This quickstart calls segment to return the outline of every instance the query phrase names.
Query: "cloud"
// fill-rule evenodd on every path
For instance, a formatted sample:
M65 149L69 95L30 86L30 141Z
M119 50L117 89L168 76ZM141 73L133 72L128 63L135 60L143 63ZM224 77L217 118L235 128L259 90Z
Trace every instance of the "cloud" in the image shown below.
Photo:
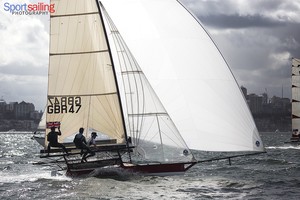
M32 17L24 15L16 16L12 16L9 14L1 14L1 19L3 19L1 26L0 32L1 42L0 52L2 56L0 61L1 65L10 63L14 62L21 63L24 65L29 64L38 67L47 64L47 59L48 33L45 31L44 24L37 18Z
M239 84L245 86L251 92L259 94L268 91L270 96L276 95L280 97L284 87L284 96L291 98L290 76L291 66L291 57L300 57L300 0L287 0L283 1L279 0L253 0L249 1L243 0L217 0L189 1L185 0L184 3L200 20L218 46L232 70Z
M262 27L266 27L283 26L285 22L277 21L276 21L271 18L266 17L259 14L253 15L242 15L236 14L230 15L224 14L220 14L218 15L198 16L199 19L205 24L209 26L220 28L227 28L225 29L232 28L241 28Z
M48 54L48 32L44 22L48 16L39 16L35 15L31 16L27 15L13 15L3 9L4 2L1 1L0 8L0 19L1 17L0 27L0 98L4 98L7 102L14 101L25 101L34 103L37 109L43 109L46 102L47 80ZM8 3L25 3L30 1L13 1L13 0Z
M4 98L7 102L20 102L24 100L24 101L34 103L36 109L39 110L44 109L46 100L46 92L47 90L45 88L47 84L47 79L44 78L44 77L32 75L33 76L12 75L8 75L0 73L0 98Z
M300 6L300 1L298 0L250 0L252 1L244 0L181 0L187 7L191 9L196 16L223 15L223 16L228 15L252 16L259 15L264 16L267 18L272 18L275 20L283 21L300 22L299 14Z

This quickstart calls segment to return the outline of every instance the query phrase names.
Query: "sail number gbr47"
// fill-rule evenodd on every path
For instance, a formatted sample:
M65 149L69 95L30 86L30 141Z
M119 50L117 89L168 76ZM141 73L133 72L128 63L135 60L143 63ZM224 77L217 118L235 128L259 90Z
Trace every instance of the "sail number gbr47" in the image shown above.
M51 114L70 113L78 113L81 107L81 97L79 96L69 96L65 97L48 97L48 100L47 113Z

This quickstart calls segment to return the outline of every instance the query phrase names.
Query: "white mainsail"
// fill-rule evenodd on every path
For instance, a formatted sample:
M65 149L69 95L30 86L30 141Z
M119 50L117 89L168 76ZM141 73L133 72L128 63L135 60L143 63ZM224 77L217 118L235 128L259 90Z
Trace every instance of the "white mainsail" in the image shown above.
M80 127L84 127L87 135L89 130L100 132L120 143L124 141L124 129L120 105L120 101L117 94L117 87L106 37L101 19L99 13L97 2L94 0L53 0L50 2L55 4L55 12L50 15L50 59L49 63L47 115L46 118L47 122L53 122L57 121L61 123L61 130L63 134L60 138L61 142L77 133Z
M294 58L292 60L292 129L296 129L300 130L300 59Z
M177 0L101 0L104 6L118 28L126 43L147 77L189 147L193 149L212 151L264 151L262 141L248 107L236 81L225 61L214 43L200 23Z

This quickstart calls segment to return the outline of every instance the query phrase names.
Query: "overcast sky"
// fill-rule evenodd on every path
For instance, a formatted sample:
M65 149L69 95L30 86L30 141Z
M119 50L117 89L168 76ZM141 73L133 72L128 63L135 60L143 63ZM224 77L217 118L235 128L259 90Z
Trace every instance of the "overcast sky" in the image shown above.
M249 93L261 94L267 91L270 98L274 95L281 97L283 87L283 96L291 99L291 57L300 57L300 0L183 0L185 3L201 21L212 37L217 44L233 72L239 84L247 88Z
M247 88L249 93L253 93L260 94L267 91L269 97L282 95L282 87L283 89L283 96L290 98L291 78L291 57L296 57L300 58L300 0L181 0L199 18L204 26L218 46L233 72L239 84ZM48 0L0 0L0 98L6 99L6 102L17 101L23 101L35 103L36 109L43 109L46 103L47 83L48 49L48 37L49 16L40 16L12 15L4 9L4 2L14 3L43 2L48 3Z

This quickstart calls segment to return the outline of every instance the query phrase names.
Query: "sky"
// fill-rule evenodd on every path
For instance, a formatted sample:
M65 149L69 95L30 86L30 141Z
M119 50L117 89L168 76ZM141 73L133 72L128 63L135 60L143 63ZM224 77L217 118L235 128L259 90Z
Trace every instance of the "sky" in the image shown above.
M239 85L247 88L249 93L261 94L267 92L269 97L275 96L291 98L291 57L300 58L300 0L182 0L183 4L188 7L201 22L219 48L236 78ZM49 4L49 0L0 0L0 99L4 99L7 103L13 101L34 103L37 110L43 110L46 104L49 31L49 15L35 15L31 16L23 15L13 15L4 9L4 3L16 4L44 2Z

